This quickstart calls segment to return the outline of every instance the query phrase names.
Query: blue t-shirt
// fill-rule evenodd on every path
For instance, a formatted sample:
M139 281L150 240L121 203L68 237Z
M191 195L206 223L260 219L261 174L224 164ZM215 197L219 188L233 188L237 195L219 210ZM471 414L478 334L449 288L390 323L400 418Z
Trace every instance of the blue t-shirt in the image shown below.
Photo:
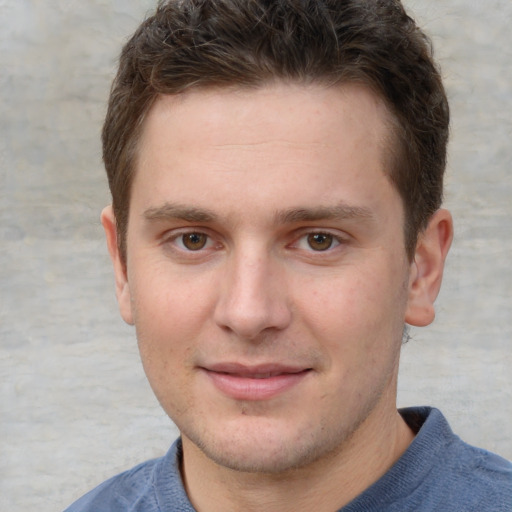
M499 456L464 443L453 433L441 412L433 408L421 407L400 410L403 418L417 434L410 446L386 474L338 512L512 512L512 464ZM84 496L64 512L195 512L186 494L180 475L181 443L178 438L164 457L146 462L105 482Z

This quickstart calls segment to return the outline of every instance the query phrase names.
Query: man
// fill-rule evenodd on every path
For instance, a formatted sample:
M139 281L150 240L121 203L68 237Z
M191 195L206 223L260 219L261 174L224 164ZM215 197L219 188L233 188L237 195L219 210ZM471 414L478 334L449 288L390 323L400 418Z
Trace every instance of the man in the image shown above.
M160 3L156 13L144 22L123 49L103 132L104 157L114 204L103 211L102 220L115 271L117 295L122 318L135 326L143 364L153 391L182 434L165 457L143 464L108 481L71 506L70 511L335 511L499 511L512 510L512 465L501 458L463 443L454 435L440 412L426 407L396 410L396 388L400 349L407 325L423 326L431 323L453 230L450 214L441 207L449 117L447 99L426 38L395 0L176 0Z

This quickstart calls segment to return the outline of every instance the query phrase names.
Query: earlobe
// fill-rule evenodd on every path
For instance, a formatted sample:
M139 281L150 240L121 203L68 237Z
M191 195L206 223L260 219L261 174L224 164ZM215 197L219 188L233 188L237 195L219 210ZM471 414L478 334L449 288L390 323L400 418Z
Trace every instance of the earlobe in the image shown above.
M427 326L433 321L435 316L434 303L440 289L446 257L453 239L453 223L451 215L446 209L440 209L431 218L426 229L419 235L414 258L411 267L409 283L409 293L405 319L406 323L416 326Z
M133 326L133 318L130 289L127 276L126 264L119 251L117 236L117 229L116 220L113 211L112 206L108 206L101 212L101 220L105 233L108 250L113 264L115 277L116 295L121 315L125 322Z

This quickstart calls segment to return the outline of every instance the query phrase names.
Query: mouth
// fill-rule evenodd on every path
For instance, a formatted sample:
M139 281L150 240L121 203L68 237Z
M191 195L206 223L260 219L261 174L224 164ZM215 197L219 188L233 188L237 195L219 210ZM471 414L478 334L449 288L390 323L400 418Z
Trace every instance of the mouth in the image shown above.
M268 365L247 366L236 363L224 363L200 368L210 380L214 387L224 395L235 400L244 400L255 401L268 400L289 391L297 386L312 372L311 368L272 364Z

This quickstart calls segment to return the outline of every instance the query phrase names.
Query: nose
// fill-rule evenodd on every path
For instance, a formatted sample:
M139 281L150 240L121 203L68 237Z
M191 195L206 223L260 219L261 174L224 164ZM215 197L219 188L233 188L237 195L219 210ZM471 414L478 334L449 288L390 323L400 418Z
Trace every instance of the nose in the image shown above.
M215 322L222 328L234 333L242 339L257 341L264 334L285 329L290 323L292 315L286 291L284 269L268 255L257 255L253 252L243 254L232 255L226 265L219 291L219 296L215 311Z

